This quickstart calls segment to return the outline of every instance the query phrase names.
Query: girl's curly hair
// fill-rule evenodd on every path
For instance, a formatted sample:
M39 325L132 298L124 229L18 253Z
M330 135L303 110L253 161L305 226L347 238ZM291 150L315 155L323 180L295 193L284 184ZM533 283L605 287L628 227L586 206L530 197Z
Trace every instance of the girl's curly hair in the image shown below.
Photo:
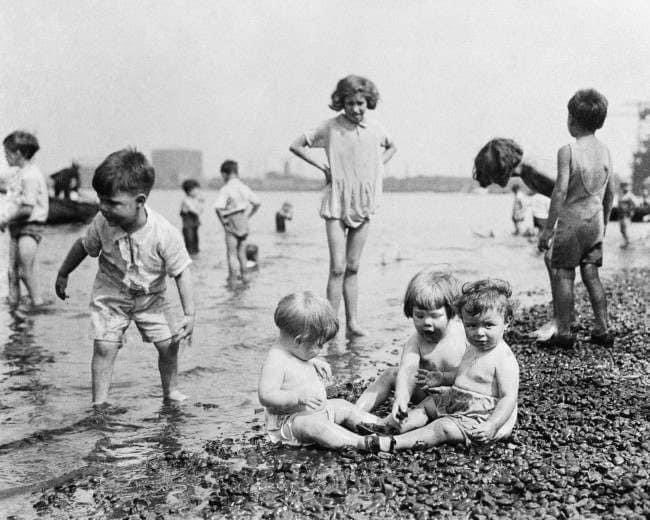
M328 107L337 112L343 110L345 98L360 93L365 97L368 109L372 110L376 108L377 103L379 99L379 93L374 83L370 79L355 75L349 75L342 79L338 82L335 90L331 96L331 103Z
M502 314L506 323L510 322L514 316L516 305L512 298L512 290L510 284L506 281L499 279L486 279L464 284L462 288L462 293L456 301L456 307L459 314L464 310L468 314L473 316L480 315L489 310L493 309Z
M521 161L523 154L523 150L514 140L503 138L496 138L491 140L483 146L476 156L474 161L473 178L478 181L481 187L486 187L493 183L505 187L510 179L513 171Z

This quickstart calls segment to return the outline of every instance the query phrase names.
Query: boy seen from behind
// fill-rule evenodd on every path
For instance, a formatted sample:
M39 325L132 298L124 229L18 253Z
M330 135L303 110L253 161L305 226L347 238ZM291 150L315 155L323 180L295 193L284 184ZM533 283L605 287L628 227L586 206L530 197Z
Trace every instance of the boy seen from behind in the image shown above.
M65 300L69 274L88 256L98 257L99 267L93 287L90 308L94 339L94 350L92 360L92 395L94 407L106 405L115 360L122 343L125 330L133 320L145 342L153 342L159 353L158 366L165 400L180 401L186 397L177 389L178 348L181 340L192 336L195 314L190 267L191 262L179 231L160 215L147 206L146 202L155 180L154 171L142 153L127 148L110 154L95 171L92 184L100 200L100 210L91 223L85 235L74 243L59 270L55 287L57 296ZM185 316L177 333L172 330L166 314L168 305L165 293L165 276L174 277Z

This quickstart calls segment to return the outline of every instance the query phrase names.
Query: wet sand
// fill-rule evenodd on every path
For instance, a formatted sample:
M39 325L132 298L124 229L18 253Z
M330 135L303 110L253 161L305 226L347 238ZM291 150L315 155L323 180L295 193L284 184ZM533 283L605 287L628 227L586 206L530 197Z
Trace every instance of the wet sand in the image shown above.
M47 489L29 494L35 513L49 517L144 518L433 518L510 518L514 517L563 518L647 518L650 512L650 453L648 388L650 384L648 313L650 269L633 269L605 281L613 329L617 338L611 350L588 343L591 312L582 285L578 290L577 304L580 315L579 343L571 350L537 348L525 335L545 321L546 309L540 305L521 310L507 337L520 363L519 423L509 440L489 446L450 446L391 454L366 454L353 451L330 452L315 448L290 448L270 445L263 434L262 414L257 414L241 437L213 439L200 452L174 451L172 445L165 455L135 466L117 462L109 475L101 464L91 464L80 473L51 482ZM354 399L366 384L355 382L332 388L329 395Z

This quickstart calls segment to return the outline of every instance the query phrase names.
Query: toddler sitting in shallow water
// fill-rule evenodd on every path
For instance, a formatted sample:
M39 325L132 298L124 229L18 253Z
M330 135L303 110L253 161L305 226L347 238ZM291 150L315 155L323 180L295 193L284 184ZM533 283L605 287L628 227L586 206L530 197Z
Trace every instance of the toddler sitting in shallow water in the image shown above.
M467 336L467 349L462 359L452 387L431 388L429 396L420 403L431 422L427 425L396 436L373 437L367 444L371 449L385 451L411 448L415 446L433 446L444 443L473 442L489 442L509 437L516 420L519 373L517 360L503 338L503 333L513 315L510 284L499 280L481 280L464 286L457 304Z
M353 447L359 449L367 449L367 442L372 438L361 436L343 426L353 429L363 423L376 425L382 423L378 417L362 411L346 400L340 399L327 399L324 378L329 368L327 364L316 360L324 344L336 336L339 328L339 323L329 302L308 292L290 294L281 299L275 311L274 320L280 331L279 337L269 351L263 364L258 390L260 403L266 408L266 429L271 441L295 446L315 444L329 448Z

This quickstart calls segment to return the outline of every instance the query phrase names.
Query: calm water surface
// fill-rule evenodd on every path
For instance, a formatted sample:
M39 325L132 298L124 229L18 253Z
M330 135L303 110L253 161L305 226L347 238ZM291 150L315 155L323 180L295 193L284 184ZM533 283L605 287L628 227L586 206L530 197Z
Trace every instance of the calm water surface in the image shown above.
M190 397L179 409L163 409L154 346L143 343L132 329L115 365L111 401L124 408L105 423L95 424L90 407L90 345L88 303L97 261L88 258L70 277L68 301L54 303L47 312L17 322L4 303L0 304L0 510L31 512L31 506L1 491L48 480L93 463L120 466L128 465L170 448L200 449L208 439L221 435L240 435L262 420L256 393L257 376L263 358L276 333L272 318L277 300L291 291L310 289L324 295L328 258L323 222L317 216L319 193L262 193L263 206L252 222L250 240L260 247L260 267L247 287L227 288L223 232L208 207L200 229L201 253L194 259L195 299L198 312L193 344L182 351L179 368L181 390ZM544 265L533 244L511 234L511 196L419 193L386 193L378 216L374 219L360 269L360 316L370 335L351 344L340 337L328 347L327 356L339 381L372 375L387 364L397 362L398 349L411 332L411 326L401 313L401 299L407 282L414 273L430 263L452 271L463 280L487 276L507 278L524 305L549 299ZM56 269L73 241L83 233L83 226L49 227L38 254L43 291L52 297ZM647 240L637 240L632 250L620 251L618 230L614 227L606 239L604 271L642 265L648 257ZM178 212L182 192L153 192L150 205L180 227ZM285 235L274 232L274 213L286 199L294 203L295 215ZM0 237L0 270L6 270L7 235ZM648 233L648 228L638 224L632 231L638 238ZM180 316L177 294L172 281L170 293ZM7 295L4 275L0 282L0 297ZM207 192L208 206L214 198L214 193Z

